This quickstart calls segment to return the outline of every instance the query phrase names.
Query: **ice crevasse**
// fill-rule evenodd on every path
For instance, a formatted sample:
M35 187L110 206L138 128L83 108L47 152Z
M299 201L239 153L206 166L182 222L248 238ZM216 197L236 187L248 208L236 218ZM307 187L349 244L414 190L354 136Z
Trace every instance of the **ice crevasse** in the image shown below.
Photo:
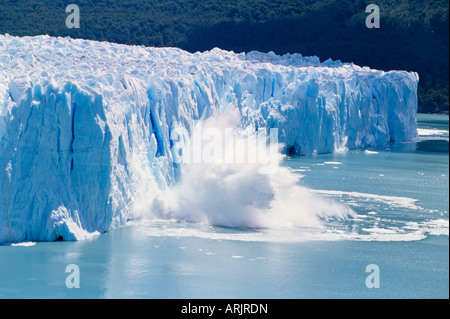
M304 57L299 54L276 55L272 53L251 52L238 54L218 49L194 54L175 48L152 48L47 36L18 37L0 34L0 243L33 240L79 240L114 229L133 218L133 208L136 191L143 187L154 187L156 192L175 184L178 166L174 164L170 136L175 127L181 126L190 131L193 121L207 118L230 107L236 107L241 115L241 126L249 131L278 128L279 140L297 154L304 155L385 144L391 141L405 141L416 137L417 87L419 77L416 73L400 71L386 72L332 60L322 62L316 57Z

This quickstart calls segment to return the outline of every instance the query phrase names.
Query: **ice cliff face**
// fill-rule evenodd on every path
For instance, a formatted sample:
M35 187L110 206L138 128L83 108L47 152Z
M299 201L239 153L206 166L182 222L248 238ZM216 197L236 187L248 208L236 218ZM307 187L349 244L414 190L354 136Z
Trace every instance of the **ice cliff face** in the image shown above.
M298 154L322 153L408 140L416 136L417 74L399 71L385 72L329 60L322 63L315 57L303 57L297 54L281 56L259 53L237 54L217 49L208 52L191 54L175 48L149 48L44 36L19 38L0 35L0 243L30 240L82 239L114 228L133 218L133 205L136 191L143 186L161 190L175 183L177 165L173 165L170 135L177 125L190 130L193 120L206 118L227 107L236 106L242 115L242 126L253 131L275 127L279 129L279 141Z

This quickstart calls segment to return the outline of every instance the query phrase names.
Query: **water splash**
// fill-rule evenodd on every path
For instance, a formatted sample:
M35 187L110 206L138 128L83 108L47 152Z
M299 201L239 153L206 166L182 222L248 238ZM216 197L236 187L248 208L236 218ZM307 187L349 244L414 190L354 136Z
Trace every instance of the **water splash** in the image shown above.
M343 204L315 193L303 186L298 185L299 174L294 174L289 168L278 165L282 156L279 152L269 153L270 158L269 162L276 163L276 169L269 174L262 174L261 172L267 161L227 162L222 160L197 162L181 165L181 173L180 180L172 187L155 195L144 196L146 203L139 206L151 208L144 217L151 219L166 219L191 222L208 225L248 228L276 228L285 227L308 228L323 228L322 221L329 218L338 219L344 219L355 214L351 208ZM214 152L221 155L233 153L239 154L244 151L247 159L253 154L260 152L256 134L234 130L232 138L224 138L220 152ZM228 127L237 127L236 122L238 118L232 109L229 113L211 117L202 123L202 127L219 129L225 136L231 132ZM282 146L276 144L277 150Z

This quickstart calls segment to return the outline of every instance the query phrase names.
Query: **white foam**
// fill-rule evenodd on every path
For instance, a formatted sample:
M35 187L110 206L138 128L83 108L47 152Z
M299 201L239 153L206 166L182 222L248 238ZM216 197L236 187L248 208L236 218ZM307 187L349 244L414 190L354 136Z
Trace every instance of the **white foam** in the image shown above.
M267 228L292 227L323 228L321 219L330 217L344 219L355 214L353 210L344 204L319 195L302 186L298 185L299 176L287 168L278 164L272 174L261 174L261 163L215 163L182 164L180 181L173 187L161 193L154 198L154 191L144 196L141 206L152 208L145 214L148 218L165 219L172 219L197 223L207 225L215 225L233 227ZM220 124L215 115L204 121L204 127L208 127L212 121L217 129L234 126L226 120L229 114L218 114ZM222 154L229 152L229 147L234 147L240 140L234 140L230 146L225 139ZM256 143L247 143L247 147L256 147ZM230 116L229 121L236 121L235 116ZM249 139L253 136L245 136L241 139ZM273 155L281 159L281 155L277 153ZM272 160L273 163L280 163L280 160ZM250 149L251 154L257 151Z
M449 220L439 219L436 220L430 220L422 222L408 222L406 227L404 228L415 230L420 230L425 232L431 235L442 235L449 236Z
M380 234L397 234L398 232L393 229L385 228L371 227L373 228L362 228L363 231L371 233Z
M416 210L420 209L420 207L416 205L417 199L410 198L406 197L381 195L365 193L355 192L350 192L331 190L312 190L316 193L336 197L341 197L345 196L358 199L364 199L384 203L394 207L401 207Z
M410 222L404 227L388 227L384 228L376 226L364 228L362 233L355 231L349 231L337 229L321 229L295 228L264 229L259 231L251 230L233 230L220 228L212 226L201 226L194 224L180 224L180 222L168 221L148 221L134 222L131 224L135 231L141 235L153 237L168 237L185 238L192 237L205 239L222 241L271 242L292 243L310 241L338 241L342 240L357 241L373 241L386 242L395 241L400 242L417 241L425 239L429 235L444 235L448 236L448 221L442 220L430 221L423 223ZM205 253L211 255L216 253Z

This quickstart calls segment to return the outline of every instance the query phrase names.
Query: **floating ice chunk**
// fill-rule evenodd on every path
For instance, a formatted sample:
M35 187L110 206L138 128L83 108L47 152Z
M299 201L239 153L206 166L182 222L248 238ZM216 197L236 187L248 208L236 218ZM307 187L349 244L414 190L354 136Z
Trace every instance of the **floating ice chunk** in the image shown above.
M22 247L31 247L36 245L36 242L24 242L20 243L15 243L11 244L11 246Z

